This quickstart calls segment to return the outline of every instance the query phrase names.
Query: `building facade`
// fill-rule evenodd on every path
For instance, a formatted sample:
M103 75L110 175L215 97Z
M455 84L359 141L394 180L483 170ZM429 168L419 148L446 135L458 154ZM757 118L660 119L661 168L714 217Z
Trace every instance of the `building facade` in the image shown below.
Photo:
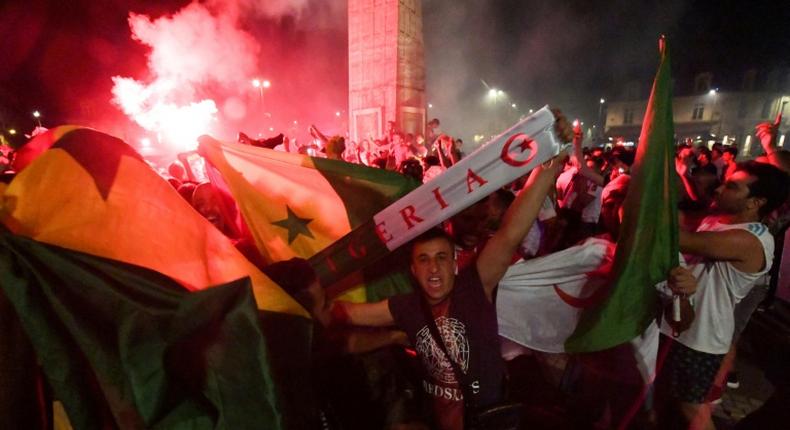
M784 70L767 74L774 79L761 83L756 81L757 72L750 70L745 74L741 88L736 90L720 89L712 85L712 73L697 74L691 94L675 96L673 100L673 113L676 141L691 139L698 143L723 142L724 144L737 146L740 154L747 158L758 155L762 150L754 135L754 128L760 122L773 121L778 113L784 109L778 144L783 147L790 148L790 142L785 145L786 136L790 130L790 82L790 71ZM646 110L647 100L641 99L630 83L631 89L626 88L624 100L608 102L605 108L605 123L604 136L607 141L637 142L641 131L642 121Z

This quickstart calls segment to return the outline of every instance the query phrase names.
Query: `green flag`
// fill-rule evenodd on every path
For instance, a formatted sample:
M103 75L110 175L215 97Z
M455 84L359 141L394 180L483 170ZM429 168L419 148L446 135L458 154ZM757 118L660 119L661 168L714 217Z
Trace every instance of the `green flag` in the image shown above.
M657 299L655 284L666 279L670 269L678 265L678 238L677 189L674 168L674 139L669 48L663 35L659 42L661 60L648 103L639 140L632 178L624 204L625 213L618 240L609 295L602 305L584 312L576 329L566 343L566 350L570 352L598 351L624 343L643 333L655 316Z
M196 292L189 292L171 278L146 268L48 245L15 235L4 229L0 234L0 286L16 310L57 399L62 401L73 427L79 429L121 428L202 429L281 429L282 421L266 356L267 351L258 322L258 312L248 278Z

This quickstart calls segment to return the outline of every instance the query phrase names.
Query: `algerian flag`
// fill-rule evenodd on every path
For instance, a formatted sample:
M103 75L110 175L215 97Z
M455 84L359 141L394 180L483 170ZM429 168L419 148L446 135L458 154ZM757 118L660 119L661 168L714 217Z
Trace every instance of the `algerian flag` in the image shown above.
M678 265L679 246L678 241L677 192L674 164L674 137L669 50L663 35L659 42L661 61L647 106L630 184L624 204L624 218L620 229L613 269L611 291L602 305L585 311L578 325L565 346L567 351L580 352L603 350L630 341L644 332L656 316L657 291L654 286L667 278L670 269Z
M527 260L522 260L510 266L498 287L496 305L500 335L530 349L552 353L565 352L565 342L573 332L583 310L600 304L603 295L607 292L605 284L614 259L615 243L604 239L590 238L582 243L555 253Z

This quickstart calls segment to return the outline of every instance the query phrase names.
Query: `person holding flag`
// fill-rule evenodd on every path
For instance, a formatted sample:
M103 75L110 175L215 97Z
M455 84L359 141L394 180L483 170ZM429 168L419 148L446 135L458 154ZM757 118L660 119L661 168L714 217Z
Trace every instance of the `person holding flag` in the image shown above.
M410 268L416 285L414 293L392 297L376 303L362 303L336 302L332 311L333 321L366 326L397 326L406 332L420 357L427 376L423 381L423 388L433 400L436 427L443 429L462 429L470 411L464 408L489 406L503 401L505 369L500 353L494 299L495 289L511 262L511 257L534 221L545 197L567 157L560 155L533 170L525 186L505 214L501 226L481 251L476 263L456 275L456 264L452 239L442 229L432 228L412 242ZM556 112L555 131L565 141L571 141L573 133L562 113ZM434 323L441 335L441 340L431 334ZM449 352L451 363L443 349ZM472 399L463 393L472 393Z

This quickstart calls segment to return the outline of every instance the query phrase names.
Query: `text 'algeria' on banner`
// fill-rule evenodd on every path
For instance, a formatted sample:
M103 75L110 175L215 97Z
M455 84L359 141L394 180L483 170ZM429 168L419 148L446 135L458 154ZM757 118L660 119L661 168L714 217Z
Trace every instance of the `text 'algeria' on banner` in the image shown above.
M323 286L330 286L354 271L375 261L433 227L484 198L496 190L510 183L559 153L561 148L561 143L554 133L555 118L548 107L544 107L485 144L440 175L376 214L373 219L363 224L314 256L310 260Z

